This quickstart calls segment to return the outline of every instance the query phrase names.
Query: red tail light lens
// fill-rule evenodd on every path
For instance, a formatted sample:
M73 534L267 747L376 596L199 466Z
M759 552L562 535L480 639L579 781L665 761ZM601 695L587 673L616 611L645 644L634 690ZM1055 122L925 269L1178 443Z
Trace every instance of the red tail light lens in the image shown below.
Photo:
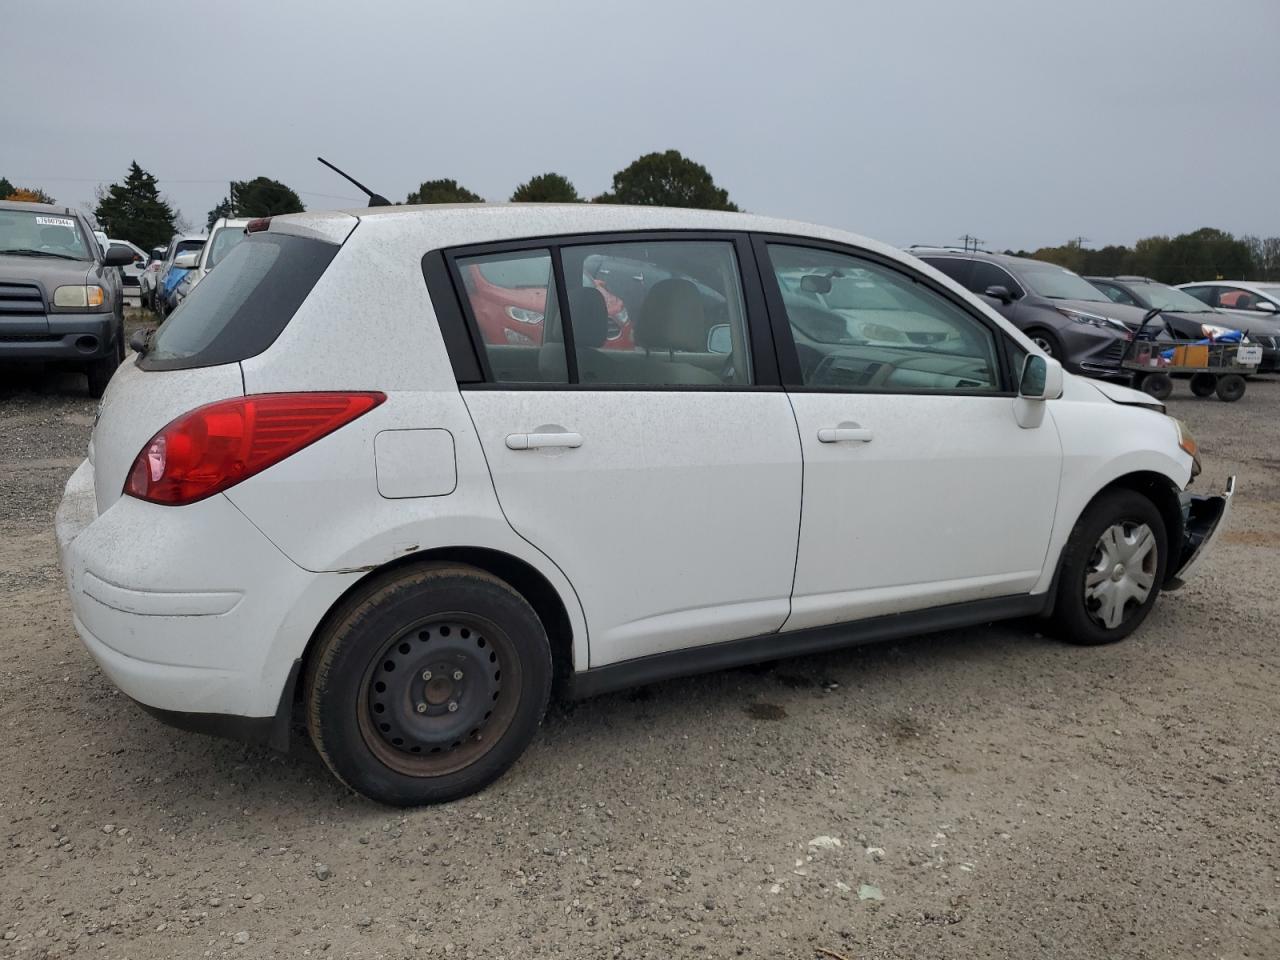
M175 419L152 438L139 453L125 482L124 494L164 505L186 505L219 493L295 453L386 401L381 392L319 392L252 395L208 404Z

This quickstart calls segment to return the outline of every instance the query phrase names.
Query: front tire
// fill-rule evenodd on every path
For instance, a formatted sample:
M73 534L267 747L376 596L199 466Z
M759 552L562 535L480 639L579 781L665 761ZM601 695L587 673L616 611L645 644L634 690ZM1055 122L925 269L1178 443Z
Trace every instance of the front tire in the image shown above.
M1064 362L1064 349L1058 337L1049 330L1037 327L1027 330L1026 334L1044 353L1060 362Z
M307 669L304 687L309 731L321 757L340 780L371 799L402 806L444 802L475 793L499 777L517 760L532 739L547 707L553 673L550 646L543 624L527 601L504 581L473 567L426 563L374 581L343 603L322 632Z
M1074 644L1093 645L1115 642L1128 636L1143 623L1155 602L1164 578L1168 555L1167 533L1160 512L1150 500L1134 491L1119 489L1102 493L1082 514L1064 549L1055 608L1056 625L1061 639Z

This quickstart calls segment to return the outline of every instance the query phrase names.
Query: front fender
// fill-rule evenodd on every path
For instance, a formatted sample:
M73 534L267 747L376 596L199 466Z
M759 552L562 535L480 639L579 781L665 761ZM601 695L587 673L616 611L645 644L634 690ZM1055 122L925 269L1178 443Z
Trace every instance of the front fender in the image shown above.
M1166 479L1180 492L1191 480L1192 458L1179 447L1177 427L1172 419L1152 410L1115 404L1050 402L1050 411L1058 428L1063 448L1063 472L1055 521L1044 569L1032 592L1046 592L1052 584L1063 547L1086 507L1103 490L1129 476L1154 474Z

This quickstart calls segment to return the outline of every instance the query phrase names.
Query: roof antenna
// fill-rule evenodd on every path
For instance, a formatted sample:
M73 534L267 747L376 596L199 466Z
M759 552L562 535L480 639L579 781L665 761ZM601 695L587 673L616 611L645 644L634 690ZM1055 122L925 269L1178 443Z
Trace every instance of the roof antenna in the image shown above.
M374 192L323 158L317 156L317 160L350 182L369 197L368 207L393 206L392 202L381 195Z

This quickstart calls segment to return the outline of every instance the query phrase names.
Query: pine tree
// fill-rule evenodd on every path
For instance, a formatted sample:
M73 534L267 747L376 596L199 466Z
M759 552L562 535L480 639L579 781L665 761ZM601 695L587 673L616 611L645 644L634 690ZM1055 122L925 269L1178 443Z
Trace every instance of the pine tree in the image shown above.
M110 236L131 241L143 249L149 249L166 244L175 232L175 211L160 195L156 178L144 170L134 160L123 183L115 183L100 193L95 215L102 228Z

